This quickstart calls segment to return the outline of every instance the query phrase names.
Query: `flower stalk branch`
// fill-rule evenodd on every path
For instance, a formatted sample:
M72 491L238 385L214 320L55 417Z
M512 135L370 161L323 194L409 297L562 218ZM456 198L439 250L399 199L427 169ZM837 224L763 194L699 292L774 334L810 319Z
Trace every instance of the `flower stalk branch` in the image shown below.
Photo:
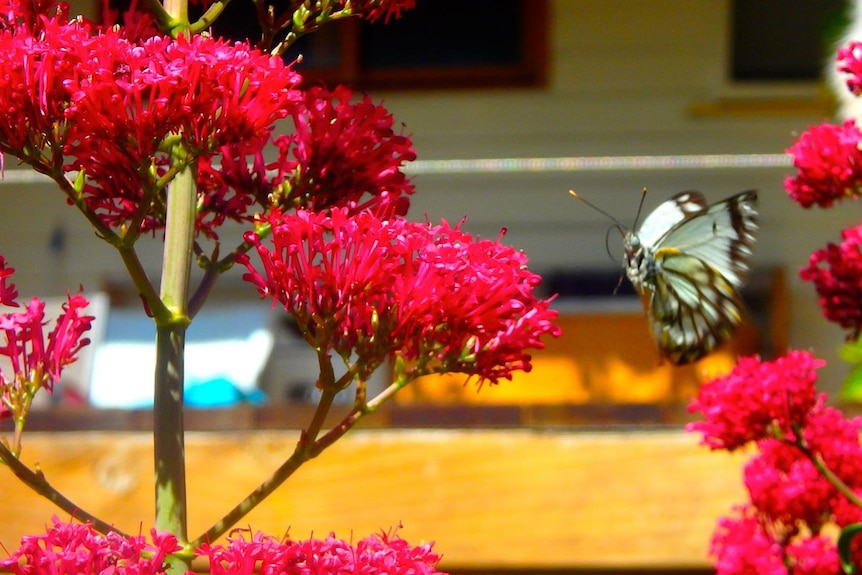
M4 443L0 441L0 461L7 466L18 479L36 493L48 500L77 520L90 523L98 530L103 532L114 531L124 536L123 532L111 524L97 517L83 509L54 488L47 480L41 470L32 470L17 458Z
M189 544L193 547L197 547L207 542L214 541L226 533L244 517L276 490L306 462L316 457L351 430L365 417L375 412L385 402L393 397L395 393L406 385L409 379L401 378L392 383L371 400L360 405L355 405L345 417L322 436L304 443L302 438L309 438L316 434L313 428L321 413L329 409L321 410L320 403L313 417L313 423L301 432L301 439L291 456L268 478L216 523L200 536Z
M850 502L862 511L862 498L840 477L836 474L824 460L822 454L813 452L804 442L801 438L801 428L796 439L793 443L825 478Z

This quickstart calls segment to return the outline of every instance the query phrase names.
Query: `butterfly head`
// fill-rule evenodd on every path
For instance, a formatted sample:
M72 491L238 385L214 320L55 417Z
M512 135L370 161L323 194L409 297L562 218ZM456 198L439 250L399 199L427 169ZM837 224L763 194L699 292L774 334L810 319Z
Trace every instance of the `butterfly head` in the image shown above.
M654 281L655 271L651 264L651 260L648 256L648 248L644 246L637 234L632 231L627 231L624 236L624 241L625 249L623 261L626 276L633 285L640 291L645 287L650 287Z

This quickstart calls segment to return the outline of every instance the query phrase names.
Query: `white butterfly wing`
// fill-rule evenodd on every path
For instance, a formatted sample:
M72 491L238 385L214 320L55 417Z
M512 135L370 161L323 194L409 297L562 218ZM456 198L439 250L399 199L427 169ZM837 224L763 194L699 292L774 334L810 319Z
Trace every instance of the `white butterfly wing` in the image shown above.
M697 258L713 268L735 286L740 286L744 275L748 268L748 261L751 255L757 229L756 192L747 191L718 202L672 226L653 248L677 250L689 256Z
M654 291L650 294L649 311L653 335L663 356L677 365L697 360L731 337L742 318L742 304L734 284L715 269L702 260L673 250L660 250L656 255L656 265L661 268L661 273L657 273Z
M650 213L643 221L637 231L637 236L642 245L652 246L659 242L673 228L686 219L707 209L708 205L702 194L695 192L681 192L661 204Z

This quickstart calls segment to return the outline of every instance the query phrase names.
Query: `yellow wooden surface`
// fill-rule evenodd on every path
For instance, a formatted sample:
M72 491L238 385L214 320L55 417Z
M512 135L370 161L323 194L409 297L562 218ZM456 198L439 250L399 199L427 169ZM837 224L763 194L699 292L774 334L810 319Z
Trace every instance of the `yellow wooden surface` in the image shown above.
M745 457L711 452L697 445L697 437L678 431L591 432L543 429L539 430L359 430L304 467L241 525L279 535L289 528L292 536L324 535L333 530L342 537L355 538L403 523L402 535L410 541L436 540L445 567L502 567L507 568L609 566L626 567L705 566L707 545L717 517L745 499L739 472ZM82 432L30 434L25 440L24 461L38 463L48 478L81 506L131 532L148 531L152 514L152 458L148 434ZM189 473L191 536L203 530L262 480L289 453L296 438L293 432L254 431L231 434L195 433L187 438ZM22 534L40 531L55 511L50 504L24 489L7 469L0 468L0 543L12 549Z
M465 384L466 376L459 373L425 376L413 382L397 394L394 400L401 403L472 404L535 404L546 405L600 403L657 403L686 402L694 395L702 382L730 371L738 355L749 355L759 351L760 335L752 324L742 324L732 340L698 362L678 367L662 360L649 331L648 319L641 310L612 314L597 313L562 314L556 322L563 330L560 338L548 338L543 349L531 351L533 369L528 373L520 371L514 373L512 381L505 381L490 393L476 393L476 385Z

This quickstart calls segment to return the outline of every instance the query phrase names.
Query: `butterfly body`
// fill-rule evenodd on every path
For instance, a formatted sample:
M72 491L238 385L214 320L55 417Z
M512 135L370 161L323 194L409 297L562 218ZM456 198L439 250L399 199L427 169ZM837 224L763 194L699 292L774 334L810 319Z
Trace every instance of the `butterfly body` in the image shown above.
M701 193L683 192L663 203L648 216L637 230L626 233L624 263L626 275L644 299L654 338L662 355L672 363L681 364L697 360L731 337L736 327L742 320L743 306L738 292L747 271L757 228L756 191L746 191L709 206Z

